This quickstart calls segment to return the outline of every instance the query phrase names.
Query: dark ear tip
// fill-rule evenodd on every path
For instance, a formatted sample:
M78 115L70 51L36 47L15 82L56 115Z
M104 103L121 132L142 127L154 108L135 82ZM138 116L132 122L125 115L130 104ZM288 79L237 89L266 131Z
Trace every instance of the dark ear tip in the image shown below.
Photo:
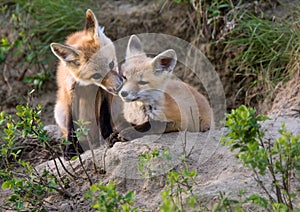
M86 14L87 17L93 15L93 13L91 9L87 9Z
M50 44L50 48L52 49L56 49L59 44L58 43L54 43L54 42Z

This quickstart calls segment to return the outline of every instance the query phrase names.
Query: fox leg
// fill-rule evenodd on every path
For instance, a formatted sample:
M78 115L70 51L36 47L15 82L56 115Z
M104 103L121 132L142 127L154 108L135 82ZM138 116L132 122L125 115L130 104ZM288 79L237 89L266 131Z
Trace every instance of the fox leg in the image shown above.
M68 160L75 156L76 156L84 152L80 144L79 143L75 133L75 130L72 116L71 109L69 113L67 116L66 122L68 127L67 141L70 141L71 143L70 145L66 145L64 149L64 158Z
M104 139L107 139L113 132L113 127L111 123L111 104L109 96L107 96L111 94L103 93L107 91L100 90L102 91L100 110L100 114L98 115L96 115L98 119L98 126L99 124L101 134ZM99 101L100 97L97 96L97 98Z
M60 102L57 102L54 109L54 114L55 120L60 129L63 134L64 134L65 138L67 138L67 133L66 116L66 112L63 106Z
M73 157L84 152L78 141L77 136L76 138L75 131L72 117L71 108L70 106L68 111L64 110L63 106L58 102L55 106L54 115L55 115L55 119L60 128L64 135L67 141L71 142L71 144L67 145L64 146L63 151L63 155L66 160L70 160Z
M168 122L150 120L150 121L143 123L144 124L128 127L124 129L119 132L114 132L107 140L107 144L110 148L111 147L117 142L121 141L121 142L133 140L142 137L146 135L155 134L160 134L166 132L167 129L169 124Z

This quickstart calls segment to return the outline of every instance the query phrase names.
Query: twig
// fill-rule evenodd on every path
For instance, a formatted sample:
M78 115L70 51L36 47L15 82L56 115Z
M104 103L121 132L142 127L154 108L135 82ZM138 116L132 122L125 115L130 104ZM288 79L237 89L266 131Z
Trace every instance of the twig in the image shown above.
M80 163L80 164L83 169L83 170L85 173L89 181L90 185L94 184L93 183L91 179L84 166L82 160L80 153L78 156ZM78 154L77 147L76 149L76 150Z
M103 158L103 173L107 172L106 171L106 164L105 160L107 152L109 148L107 145L104 151Z
M90 141L88 134L86 137L89 144L92 156L92 159L95 172L96 174L98 172L97 169L95 157L94 150L93 151L91 140Z
M9 97L12 90L12 88L10 84L6 75L7 69L7 65L8 64L4 63L3 75L2 73L4 81L7 85L9 89L9 95L8 95Z

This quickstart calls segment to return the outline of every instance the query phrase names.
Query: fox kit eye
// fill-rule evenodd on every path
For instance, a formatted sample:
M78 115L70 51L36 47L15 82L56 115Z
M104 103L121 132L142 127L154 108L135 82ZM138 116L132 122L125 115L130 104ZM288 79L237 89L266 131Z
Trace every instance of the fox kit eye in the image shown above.
M150 82L144 81L140 80L142 81L138 81L138 84L141 85L145 85L149 83Z
M114 61L111 61L109 64L109 68L112 70L114 67Z
M92 77L93 79L97 80L101 78L101 74L97 73L93 74Z

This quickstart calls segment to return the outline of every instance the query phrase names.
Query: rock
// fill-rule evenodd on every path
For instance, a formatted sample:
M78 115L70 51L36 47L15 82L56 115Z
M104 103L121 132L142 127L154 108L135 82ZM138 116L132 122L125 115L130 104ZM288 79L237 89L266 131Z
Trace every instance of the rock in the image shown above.
M225 129L201 133L193 133L187 132L171 133L160 135L151 135L136 139L130 142L124 142L116 143L112 148L108 149L101 147L94 150L94 159L93 161L91 149L81 155L81 159L84 167L93 183L100 181L106 182L111 181L117 182L117 187L120 192L126 192L134 189L137 193L135 199L137 206L146 208L150 210L157 210L161 198L160 193L165 187L165 177L170 170L182 170L182 168L187 167L191 170L197 170L196 183L193 187L194 194L200 195L201 199L206 200L212 205L217 198L220 191L228 194L231 199L239 199L240 189L245 191L247 196L256 193L265 195L254 179L253 173L239 162L229 148L221 145L219 141ZM267 130L266 136L273 136L273 138L278 136L278 129L284 120L288 129L297 134L300 134L300 119L289 117L279 117L275 119L269 120L262 124L263 129ZM67 162L61 159L66 169L74 175L82 179L81 188L76 192L82 192L87 190L89 186L87 179L79 160L71 161ZM159 150L160 155L149 162L145 162L142 172L138 170L141 154L146 153L151 153L155 149ZM39 165L36 169L41 171L45 168L56 174L54 160ZM68 176L58 159L55 160L58 165L59 171L62 176ZM95 173L94 166L94 162L98 171L105 168L106 174ZM266 185L271 184L270 180L271 178L266 175L263 179ZM182 154L188 156L184 164L181 159ZM249 210L255 206L248 205ZM168 149L168 154L162 154Z

